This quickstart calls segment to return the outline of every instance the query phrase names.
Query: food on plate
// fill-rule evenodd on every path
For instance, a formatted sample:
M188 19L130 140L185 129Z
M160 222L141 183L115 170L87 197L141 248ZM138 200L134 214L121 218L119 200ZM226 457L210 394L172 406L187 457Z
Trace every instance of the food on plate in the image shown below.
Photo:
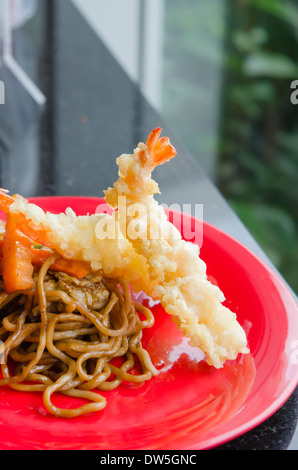
M70 417L103 409L106 405L106 398L98 391L114 389L123 381L144 382L159 374L142 344L143 329L153 325L155 319L150 309L134 300L133 294L141 291L161 304L193 346L200 348L204 353L208 364L220 369L227 359L235 359L239 353L248 353L247 338L234 313L223 305L224 296L220 289L208 281L205 264L201 259L198 245L184 240L178 230L168 220L163 209L153 197L160 189L151 176L153 168L168 161L177 154L167 137L160 137L161 128L152 130L145 144L140 142L132 154L123 154L117 160L120 175L113 187L105 190L105 199L112 212L77 216L71 208L60 214L45 212L19 195L11 196L3 189L0 193L0 208L6 215L6 220L1 229L0 251L2 275L0 294L0 339L3 343L2 374L0 385L7 385L17 390L42 391L45 408L55 416ZM76 408L65 409L54 405L52 397L55 392L86 399L90 402ZM103 229L108 226L113 227L112 234Z
M227 359L235 359L239 353L248 353L247 339L244 331L237 321L236 314L221 304L225 299L220 289L208 281L206 273L206 265L200 258L198 245L184 240L174 225L169 222L163 209L153 197L159 191L158 184L150 177L155 167L166 162L175 156L176 152L166 137L160 138L161 129L157 128L151 132L146 143L140 143L133 154L124 154L117 159L119 170L119 180L105 192L105 200L114 209L118 208L117 214L119 226L127 228L131 223L139 228L138 236L129 237L129 230L122 234L130 240L135 252L146 259L150 281L143 289L148 295L159 299L166 312L173 316L173 319L186 337L190 338L190 344L199 347L205 353L207 362L217 368L221 367ZM121 210L117 202L125 197L126 211ZM136 201L141 210L134 210ZM158 237L150 237L151 232L158 234ZM126 224L120 220L124 213Z
M107 279L99 272L89 274L82 279L51 269L52 264L58 256L54 253L33 276L33 286L23 291L18 291L8 294L2 281L1 315L2 321L0 336L4 344L2 370L3 378L0 383L22 391L43 392L43 399L46 409L55 416L69 418L101 410L106 406L106 398L93 390L114 390L123 380L136 383L145 381L158 374L147 352L143 349L141 341L144 328L148 328L155 322L151 310L132 300L130 289L124 280ZM84 399L89 402L75 408L62 408L54 404L53 395L57 391L65 395ZM11 360L17 365L12 374L9 363ZM114 363L116 358L122 358L121 364ZM141 370L135 366L136 362L136 357ZM133 369L135 373L127 373Z

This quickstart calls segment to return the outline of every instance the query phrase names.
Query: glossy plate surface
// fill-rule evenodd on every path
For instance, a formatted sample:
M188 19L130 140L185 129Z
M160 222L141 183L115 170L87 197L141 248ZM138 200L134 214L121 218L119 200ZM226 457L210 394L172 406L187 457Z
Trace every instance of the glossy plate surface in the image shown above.
M201 257L207 264L207 272L211 282L216 282L225 294L227 307L236 312L239 321L248 335L250 353L232 362L228 361L220 371L208 366L202 360L202 353L197 349L190 347L176 327L170 316L157 304L152 308L156 319L155 325L144 333L143 345L147 348L155 365L160 371L159 375L142 385L123 384L117 389L106 393L107 407L101 412L72 419L61 419L50 416L44 408L41 394L18 392L3 387L0 391L0 409L1 449L177 449L208 449L224 443L252 429L273 414L289 397L298 383L298 317L296 304L287 288L275 273L254 255L238 242L209 224L204 223ZM31 199L45 210L58 213L71 206L78 216L103 210L102 200L97 198L61 197ZM178 213L168 212L169 218L175 223L192 224L196 228L196 220ZM76 406L81 403L78 399L56 395L55 400L58 406Z

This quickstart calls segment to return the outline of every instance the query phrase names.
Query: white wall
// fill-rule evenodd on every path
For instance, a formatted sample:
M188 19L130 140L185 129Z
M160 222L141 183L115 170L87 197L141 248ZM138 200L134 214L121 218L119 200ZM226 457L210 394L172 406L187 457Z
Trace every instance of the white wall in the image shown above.
M81 13L101 39L109 48L113 52L114 56L133 81L139 82L143 92L147 98L155 107L159 107L160 100L161 80L162 41L163 33L163 0L72 0Z

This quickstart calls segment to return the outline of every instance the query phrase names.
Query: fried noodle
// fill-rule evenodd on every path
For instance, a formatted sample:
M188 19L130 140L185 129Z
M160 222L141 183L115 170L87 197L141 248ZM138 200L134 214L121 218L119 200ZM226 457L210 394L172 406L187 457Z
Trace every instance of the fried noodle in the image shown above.
M106 397L98 391L113 390L124 381L133 382L145 382L158 373L142 343L143 328L151 328L154 322L153 314L147 307L133 300L128 284L122 279L108 279L99 272L85 277L80 281L63 273L50 271L50 267L57 258L58 254L53 254L34 275L34 287L30 290L8 294L3 287L0 297L0 339L2 343L2 377L0 386L8 386L16 390L43 393L43 403L48 412L55 416L70 418L84 414L101 410L107 405ZM53 396L56 392L68 396L84 399L88 402L75 408L61 408L53 404ZM115 358L121 358L120 364L115 364Z

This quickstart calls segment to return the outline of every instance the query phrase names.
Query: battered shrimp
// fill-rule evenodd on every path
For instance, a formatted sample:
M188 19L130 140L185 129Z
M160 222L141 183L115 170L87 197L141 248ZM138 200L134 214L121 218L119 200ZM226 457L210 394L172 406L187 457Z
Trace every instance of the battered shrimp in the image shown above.
M205 354L207 363L219 369L227 359L235 359L239 353L248 353L246 335L236 319L236 315L223 305L224 296L220 289L208 282L206 274L206 264L200 259L199 247L195 244L182 240L180 233L167 219L163 209L153 197L160 191L157 184L150 175L155 166L165 163L176 155L176 151L166 137L160 138L161 128L151 131L146 143L140 143L132 154L123 154L117 160L119 168L119 179L105 193L106 202L114 209L119 209L112 214L78 216L69 208L62 214L45 213L42 209L19 196L10 197L5 190L0 191L0 209L6 213L10 222L10 232L5 234L7 249L13 249L18 266L13 266L15 275L12 281L12 291L18 284L30 285L32 252L26 237L37 243L57 252L66 260L86 262L92 271L101 270L107 276L124 278L135 292L143 291L151 297L160 301L165 310L173 319L193 346L199 347ZM98 228L110 223L115 226L113 236L99 237ZM7 266L6 271L10 277L11 271Z
M113 217L108 214L94 214L83 216L77 216L71 208L67 208L65 213L56 214L44 211L38 206L18 195L11 197L5 190L0 190L0 209L15 218L18 230L35 242L57 252L66 260L74 260L89 263L91 271L102 270L108 278L125 278L135 291L143 290L144 286L151 284L146 259L135 251L129 240L123 237ZM114 236L110 238L98 236L98 225L103 226L110 224L115 224Z
M220 289L207 280L205 263L201 260L198 246L182 239L180 234L168 220L163 209L153 197L159 190L157 183L152 179L151 174L155 166L162 164L174 157L177 153L166 137L160 138L161 128L156 128L149 136L146 144L140 143L133 154L123 154L117 160L119 171L119 178L112 187L105 191L106 202L114 209L118 208L117 214L119 225L123 231L123 236L130 241L136 252L144 257L149 266L150 283L143 288L147 294L160 300L166 312L171 315L177 325L190 340L190 344L200 348L205 354L207 363L219 369L227 359L235 359L239 353L248 353L247 340L244 330L237 321L236 315L222 304L225 298ZM158 238L152 238L151 233L158 233Z

